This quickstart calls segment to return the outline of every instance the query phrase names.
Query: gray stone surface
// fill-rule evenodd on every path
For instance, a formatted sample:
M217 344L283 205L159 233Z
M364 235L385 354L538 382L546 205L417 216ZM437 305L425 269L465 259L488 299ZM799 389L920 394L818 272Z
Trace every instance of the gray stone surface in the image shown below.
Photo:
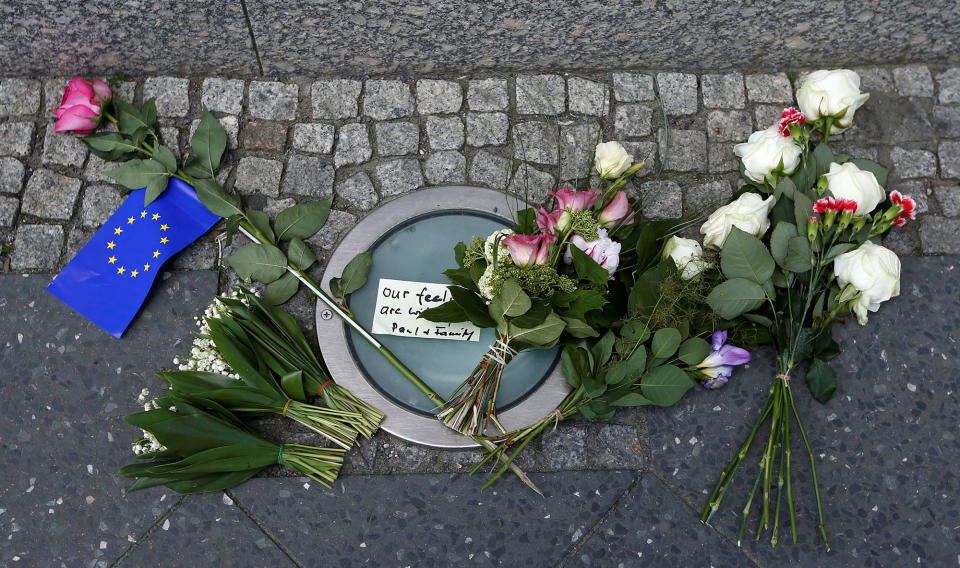
M665 112L669 115L687 115L696 113L698 104L697 83L697 76L693 74L669 72L657 74L657 80L661 101Z
M508 189L512 193L524 197L527 202L533 205L541 204L545 202L549 191L555 189L556 179L552 174L539 170L527 164L522 164L517 167L511 180Z
M212 112L219 112L238 116L242 110L244 81L238 79L206 78L202 84L201 103Z
M775 125L782 115L783 107L779 105L775 106L771 105L758 105L755 110L755 117L757 129L764 129L769 127Z
M56 165L82 167L89 151L86 145L80 141L78 137L68 134L54 132L55 124L48 124L44 140L44 145L42 157L42 163L49 165Z
M920 237L923 254L960 254L960 220L931 216L925 216L920 219Z
M603 423L597 429L595 442L588 454L588 466L603 469L618 469L622 468L639 469L644 466L644 447L635 425L627 425L608 423Z
M284 172L281 189L284 195L291 195L306 196L312 199L323 199L331 196L333 191L334 177L334 168L328 161L321 158L296 153L292 153L288 159Z
M60 255L63 245L64 233L62 228L57 225L47 225L21 224L16 233L13 252L10 258L10 266L15 270L55 269L60 259Z
M960 217L960 186L956 185L936 185L933 189L934 193L944 215L948 217Z
M708 171L711 173L719 173L738 170L739 164L739 160L735 154L733 149L736 144L713 143L708 144Z
M419 188L424 184L419 161L415 159L396 159L389 161L382 162L375 167L376 177L379 184L381 195L385 197L393 196Z
M708 214L717 208L729 202L732 197L733 190L729 182L725 180L717 180L704 183L686 186L683 191L684 211L686 215Z
M493 111L506 110L509 105L509 99L508 84L506 79L494 78L469 80L467 97L469 109L475 111Z
M639 180L657 169L657 143L650 141L644 141L642 142L623 142L622 144L633 158L634 163L644 163L643 167L634 175L633 180Z
M41 97L41 85L39 81L35 80L15 78L0 79L0 116L13 116L34 114L39 108Z
M425 130L428 143L430 148L434 150L456 150L461 148L464 143L464 127L463 122L460 117L454 116L445 117L427 116L425 123Z
M676 219L682 217L683 194L679 184L673 181L649 181L642 184L640 188L640 196L642 200L642 210L643 216L649 219Z
M911 178L936 177L937 163L935 154L924 150L910 150L898 147L891 150L890 158L893 166L893 169L899 177L906 179Z
M30 122L2 122L0 125L0 155L15 156L24 156L30 153L31 143L34 130L34 124Z
M406 122L384 122L376 124L374 129L377 153L381 156L409 155L417 153L419 147L420 129L416 123Z
M350 213L343 211L332 209L329 214L327 221L320 231L306 240L305 242L312 246L327 250L331 250L339 241L344 234L355 225L357 218Z
M256 157L245 157L240 160L236 171L235 187L240 193L249 194L259 194L271 197L278 197L279 193L283 163L279 161Z
M462 153L455 151L444 151L433 153L427 157L424 163L424 172L428 183L436 185L447 183L448 184L458 184L464 182L466 178L466 159Z
M934 128L937 135L941 137L945 137L956 138L960 137L960 106L948 106L934 105L932 113L932 119Z
M497 112L483 113L470 112L465 115L466 129L466 145L479 147L486 146L498 146L506 144L509 130L509 121L506 114Z
M656 96L653 78L649 75L629 73L613 73L613 83L614 95L617 101L622 102L638 102L655 100Z
M938 148L938 152L942 176L946 178L960 179L960 141L953 141L949 142L942 142Z
M604 116L609 112L610 88L605 84L577 77L572 77L567 80L567 84L570 112L592 116Z
M559 134L556 123L541 121L530 121L514 124L513 133L514 155L516 159L541 164L558 164L559 154L558 138Z
M894 83L892 75L890 71L886 69L877 67L870 67L864 68L860 67L853 70L858 73L861 78L861 90L868 92L890 92L895 91Z
M706 161L706 137L703 132L692 130L674 130L660 129L658 132L659 158L665 169L675 171L703 171Z
M887 191L897 191L904 195L913 197L916 203L915 211L918 215L929 211L929 203L927 194L926 183L922 180L915 180L911 181L901 181L894 183L888 183Z
M77 228L72 228L67 235L67 241L66 248L61 257L61 262L69 262L83 247L94 235L95 231L91 229Z
M8 197L0 196L0 227L12 227L16 219L20 204L19 199L15 197Z
M463 94L460 84L452 81L428 79L422 79L416 82L417 100L417 110L420 115L454 113L459 112L463 102Z
M156 98L157 115L161 117L185 117L189 110L189 80L185 78L169 77L150 77L145 80L143 90L143 99Z
M744 91L744 79L742 74L735 73L721 75L713 74L705 74L701 76L701 85L703 96L703 105L707 108L714 108L739 109L744 107L745 100Z
M278 82L252 81L248 88L248 108L251 115L256 118L271 120L292 120L296 119L299 94L299 85Z
M410 91L410 86L401 81L393 80L367 80L365 85L362 110L363 114L377 120L383 120L401 118L412 115L414 108L413 96Z
M481 151L476 153L471 161L469 176L470 181L481 186L499 190L505 189L509 178L511 169L510 160L501 156L485 151Z
M313 153L324 154L331 154L334 142L334 126L329 124L301 123L293 126L292 143L295 150Z
M643 137L649 135L652 131L652 125L653 109L649 106L638 104L618 104L616 108L615 121L615 132L618 138L630 138Z
M588 179L592 171L595 148L600 139L600 125L593 121L588 122L579 122L560 126L560 180Z
M516 92L516 106L518 114L560 115L565 111L565 81L558 75L546 75L518 75L515 80Z
M934 86L933 79L926 65L912 65L910 66L894 68L893 75L897 90L900 95L905 96L932 97L934 94Z
M960 103L960 67L952 67L940 73L936 76L936 80L938 88L937 93L940 104L956 103Z
M161 143L169 148L178 160L181 160L180 141L180 130L174 127L160 127L159 132Z
M782 73L763 74L759 73L745 75L745 82L748 96L751 102L766 103L779 103L790 104L794 102L794 96L792 87L786 74Z
M360 172L336 184L336 194L348 204L352 207L361 210L368 210L374 207L377 203L379 199L371 181L369 177L366 173Z
M712 141L745 142L753 130L752 118L748 112L742 111L734 111L712 110L707 115L707 137Z
M356 117L359 113L358 103L363 83L359 81L344 79L318 80L312 84L311 92L313 113L313 119L339 119Z
M900 257L917 255L921 253L921 246L919 232L918 230L900 230L898 231L891 231L883 240L883 246L891 250Z
M46 169L35 170L27 182L23 197L22 209L23 213L43 218L66 220L71 217L82 183L79 179L61 175Z
M80 219L83 226L93 228L99 228L121 204L125 198L114 186L100 185L88 185L84 190L82 202Z
M25 169L22 163L18 160L14 158L0 158L0 193L19 193L22 187Z
M353 164L360 164L370 159L372 152L366 124L351 123L345 125L340 128L339 137L335 147L334 162L337 167Z
M282 152L286 146L288 127L286 123L264 120L254 120L247 122L244 126L242 136L242 145L245 150L261 150Z

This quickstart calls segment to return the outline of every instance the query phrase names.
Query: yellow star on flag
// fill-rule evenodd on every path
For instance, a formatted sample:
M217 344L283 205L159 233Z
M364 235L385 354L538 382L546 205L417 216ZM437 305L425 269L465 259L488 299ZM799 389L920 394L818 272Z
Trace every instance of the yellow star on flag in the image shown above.
M114 233L117 235L119 235L124 231L120 228L118 227L114 229Z
M145 264L143 270L145 271L143 272L149 271L150 267L150 266L149 262L148 264Z
M125 269L122 265L119 269L118 267L117 274L118 274L122 275L125 271Z
M134 278L138 275L138 271L137 270L133 270L130 275L130 276Z
M162 238L161 239L161 244L167 244L169 242L168 238L164 237Z
M112 241L111 241L107 243L107 247L108 249L112 249L115 247L115 243Z
M108 258L108 262L113 265L116 261L117 260L115 256L112 256Z
M153 252L153 257L155 258L159 257L160 253L160 251L158 250Z
M142 217L140 218L145 218L147 215L148 214L147 211L142 211L140 215Z
M155 213L155 214L152 215L152 219L154 220L158 220L160 217L160 215Z
M128 217L128 224L133 224L135 220L134 217L130 217L129 219Z
M160 228L161 230L165 231L169 228L167 224L162 224Z

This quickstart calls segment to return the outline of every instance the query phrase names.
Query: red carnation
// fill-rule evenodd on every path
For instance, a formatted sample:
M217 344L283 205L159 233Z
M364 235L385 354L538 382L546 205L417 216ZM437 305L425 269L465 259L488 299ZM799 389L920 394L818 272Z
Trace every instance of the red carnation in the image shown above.
M895 205L900 206L901 212L893 219L894 226L901 227L906 224L907 219L914 220L916 216L916 203L911 197L902 195L899 191L891 191L890 196L891 202Z
M785 137L790 137L790 133L789 126L793 124L799 124L805 122L806 116L799 110L793 107L784 109L777 123L778 132Z

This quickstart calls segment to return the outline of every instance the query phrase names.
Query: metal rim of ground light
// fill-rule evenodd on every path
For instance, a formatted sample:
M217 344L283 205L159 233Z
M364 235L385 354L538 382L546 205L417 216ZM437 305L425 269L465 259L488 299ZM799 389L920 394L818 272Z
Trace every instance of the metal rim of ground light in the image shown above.
M421 214L445 210L471 210L495 214L509 219L513 206L523 201L490 189L462 186L448 186L421 190L389 202L369 213L344 237L331 256L321 282L322 288L328 291L330 278L341 274L347 263L358 254L367 250L384 234L399 224ZM346 326L337 318L323 319L324 305L318 300L316 314L317 334L326 365L335 381L383 412L386 417L380 427L388 433L413 443L442 448L473 448L479 445L432 418L416 414L392 401L370 384L353 359L348 345ZM558 363L542 384L518 403L497 416L508 431L532 424L552 412L569 393L569 388Z

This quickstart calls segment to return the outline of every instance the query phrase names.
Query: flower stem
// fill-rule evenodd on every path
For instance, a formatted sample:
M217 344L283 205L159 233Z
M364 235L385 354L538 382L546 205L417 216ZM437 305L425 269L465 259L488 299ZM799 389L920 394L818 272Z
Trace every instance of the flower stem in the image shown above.
M819 489L819 485L814 455L794 401L789 385L787 385L787 394L789 398L789 405L797 421L800 432L809 457L811 468L811 473L814 485L819 522L818 527L824 542L827 551L830 550L829 540L825 530L821 496Z

